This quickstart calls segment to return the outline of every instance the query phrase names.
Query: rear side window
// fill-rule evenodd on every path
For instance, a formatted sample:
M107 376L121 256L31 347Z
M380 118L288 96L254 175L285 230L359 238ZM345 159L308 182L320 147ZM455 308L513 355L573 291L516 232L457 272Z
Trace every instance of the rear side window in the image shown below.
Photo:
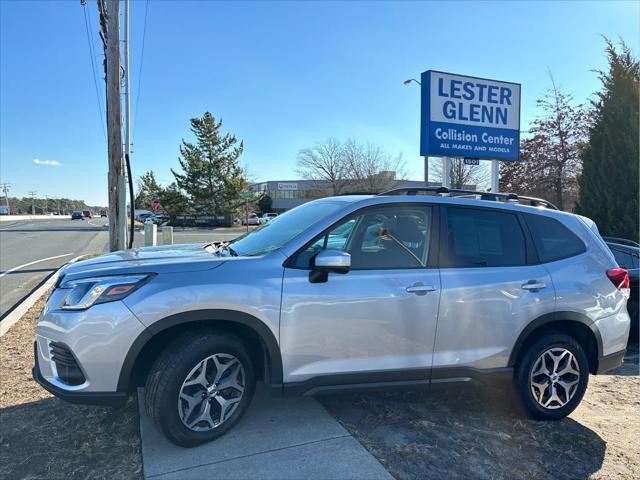
M442 264L446 267L484 267L517 266L526 264L526 246L524 234L516 215L506 212L478 209L447 207L447 238L445 238L446 254Z
M531 231L534 243L538 253L541 262L549 262L575 256L585 252L586 248L583 242L572 232L559 221L552 218L539 215L533 215L527 214L526 221Z

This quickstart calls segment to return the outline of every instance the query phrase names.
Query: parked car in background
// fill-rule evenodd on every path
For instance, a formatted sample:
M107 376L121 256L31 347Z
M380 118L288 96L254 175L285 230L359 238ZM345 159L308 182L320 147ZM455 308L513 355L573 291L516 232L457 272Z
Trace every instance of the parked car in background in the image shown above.
M9 215L10 213L10 207L6 205L0 205L0 215Z
M107 217L107 210L105 209L101 209L100 212L100 217Z
M156 219L155 214L151 213L143 213L138 216L138 220L142 223L148 223L146 222L156 223Z
M79 211L73 211L71 215L71 219L74 220L81 219L79 220L84 220L85 217L84 216L83 212Z
M640 244L630 240L614 237L603 237L617 261L619 266L628 270L630 283L630 297L627 303L627 307L631 320L630 342L638 343L640 334L640 324L639 293L640 287Z
M92 219L93 217L92 211L86 210L82 212L85 218Z
M260 219L256 213L252 213L247 216L243 217L242 216L241 223L243 225L260 225L261 223Z
M275 218L279 215L276 213L264 213L260 218L260 223L262 224L266 223L274 218Z
M570 414L582 400L591 374L601 374L622 364L629 335L628 272L619 266L590 219L558 210L543 200L504 194L421 188L396 190L378 195L341 196L310 201L230 242L142 248L117 252L65 265L36 327L34 379L53 394L78 403L121 403L138 387L146 384L145 407L149 416L173 443L191 447L220 437L240 419L249 406L257 381L263 381L273 394L308 394L358 388L402 387L476 379L511 392L512 383L525 410L532 418L558 420Z

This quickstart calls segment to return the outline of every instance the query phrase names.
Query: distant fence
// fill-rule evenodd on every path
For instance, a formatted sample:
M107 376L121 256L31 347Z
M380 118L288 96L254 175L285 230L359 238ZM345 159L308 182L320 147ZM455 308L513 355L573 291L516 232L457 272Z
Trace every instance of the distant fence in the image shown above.
M230 216L195 215L174 215L170 217L168 225L172 226L187 227L229 227L233 225L232 217Z

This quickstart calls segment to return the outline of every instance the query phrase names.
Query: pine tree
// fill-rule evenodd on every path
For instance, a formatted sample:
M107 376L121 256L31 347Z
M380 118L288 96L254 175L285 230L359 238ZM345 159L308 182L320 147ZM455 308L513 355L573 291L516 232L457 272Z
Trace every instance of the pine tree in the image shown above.
M138 189L135 200L135 205L136 209L152 209L152 203L154 199L159 198L163 190L163 189L156 179L153 171L149 170L138 179Z
M243 142L236 146L238 141L234 134L221 134L222 120L216 122L211 113L207 112L200 118L192 118L190 122L192 131L196 139L195 143L188 142L184 139L180 148L181 157L178 159L183 172L179 173L172 169L178 188L184 191L189 198L191 206L199 213L214 215L231 215L240 200L240 193L245 189L247 184L244 173L238 163L239 158L243 151Z
M580 181L580 195L577 211L595 221L603 235L609 235L638 240L639 236L639 115L639 102L640 72L638 60L634 58L629 47L621 42L621 52L617 51L611 41L606 38L609 67L607 72L598 71L603 87L593 104L595 112L594 122L589 134L589 141L582 153L583 171Z

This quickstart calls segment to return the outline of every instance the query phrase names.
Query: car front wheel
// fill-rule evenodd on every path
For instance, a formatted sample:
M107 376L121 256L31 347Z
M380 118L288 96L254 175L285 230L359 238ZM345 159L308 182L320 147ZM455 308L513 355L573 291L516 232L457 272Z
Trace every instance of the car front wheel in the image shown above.
M239 338L224 332L210 331L197 331L179 338L162 353L153 366L146 383L145 407L148 414L171 442L184 447L191 447L214 440L230 429L246 411L255 390L255 374L247 349Z
M523 356L517 367L515 380L517 389L526 411L532 418L546 420L555 420L563 418L570 414L578 405L582 399L587 388L589 372L588 360L584 351L581 346L573 337L563 334L547 334L532 344Z

